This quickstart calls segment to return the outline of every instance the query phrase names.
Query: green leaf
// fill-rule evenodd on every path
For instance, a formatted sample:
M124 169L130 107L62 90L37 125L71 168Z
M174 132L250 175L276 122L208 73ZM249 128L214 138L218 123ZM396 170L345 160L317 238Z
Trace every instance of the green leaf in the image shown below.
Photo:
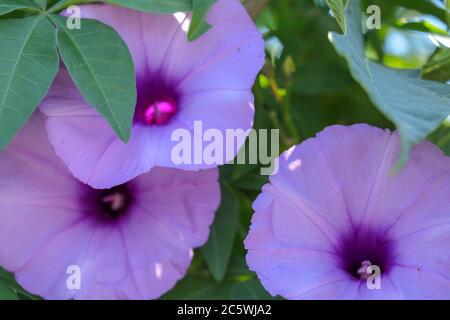
M217 283L211 277L195 274L197 275L188 275L181 280L175 287L161 298L164 300L228 300L230 297L230 293L231 285L226 283Z
M258 280L250 280L244 282L238 283L233 286L231 290L231 299L234 300L275 300L280 299L271 296L263 287Z
M447 30L443 30L428 21L406 22L406 23L401 20L396 22L395 27L402 30L416 31L428 33L433 33L438 35L447 36L448 36Z
M389 3L394 5L401 6L405 8L417 11L424 14L428 14L433 15L438 18L444 22L446 21L446 13L445 9L439 7L431 1L427 0L389 0ZM377 0L382 2L386 0L384 0Z
M17 300L17 296L21 294L21 297L25 297L28 299L35 300L40 299L39 297L35 296L32 295L22 288L16 281L13 274L10 273L0 267L0 291L2 291L1 286L2 288L2 285L7 288L7 289L10 295L12 290ZM3 300L2 299L0 296L0 300ZM1 292L0 295L1 296Z
M114 29L94 20L81 20L81 30L67 28L65 17L53 15L52 18L58 26L58 47L62 58L72 78L85 99L103 115L121 139L125 142L129 141L136 100L136 83L133 63L131 55L126 45Z
M22 128L35 110L37 106L46 95L58 69L59 63L56 46L56 31L50 22L42 16L32 16L22 19L0 20L0 129L0 150L4 149L20 128Z
M36 10L38 9L34 3L30 0L0 0L0 15L3 15L12 12L16 10L25 9L31 9Z
M450 122L447 121L432 134L429 138L429 140L442 149L447 156L450 156Z
M205 21L206 16L208 12L213 5L217 0L193 0L193 14L188 34L188 40L193 41L201 36L207 32L212 26Z
M233 247L233 241L235 238L239 223L239 199L232 189L225 183L222 186L222 203L216 214L215 220L211 230L209 239L207 243L201 250L203 256L214 278L219 282L224 278L228 265Z
M193 7L193 0L103 0L106 2L126 7L133 9L147 12L160 13L166 13L183 12L192 11Z
M45 10L47 7L47 0L33 0L33 2L37 4L40 8Z
M0 301L3 300L18 300L19 298L17 294L12 289L1 282L0 283Z
M336 20L343 31L345 31L344 12L345 4L344 0L326 0L327 3L332 12L336 19Z
M439 126L450 113L450 91L447 85L419 79L419 72L415 71L397 70L388 68L367 59L365 55L361 21L360 0L349 0L345 14L346 32L343 36L335 33L330 34L330 38L338 53L346 59L353 77L360 83L376 106L390 119L394 122L402 137L403 143L402 154L398 163L397 167L405 163L408 157L409 151L412 146L424 139Z
M446 82L450 80L450 48L441 47L436 50L427 63L423 66L422 71L422 77L425 79L437 81L442 82Z

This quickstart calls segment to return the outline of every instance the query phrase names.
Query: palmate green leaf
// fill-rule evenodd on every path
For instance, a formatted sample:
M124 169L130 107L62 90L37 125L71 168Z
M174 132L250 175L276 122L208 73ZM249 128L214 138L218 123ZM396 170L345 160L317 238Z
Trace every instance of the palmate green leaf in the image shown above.
M105 2L122 6L141 11L157 13L166 13L183 12L192 11L193 7L193 0L102 0Z
M217 0L193 0L193 14L188 34L189 41L193 41L195 40L207 32L212 26L205 21L206 16L210 9Z
M215 280L220 281L224 278L228 265L233 247L233 241L235 238L239 224L239 199L232 189L227 184L223 183L222 186L222 203L216 214L215 220L211 230L208 242L201 250L203 256Z
M426 64L422 67L422 77L425 79L437 81L442 82L446 82L450 80L450 48L440 47L442 48L438 48Z
M56 45L56 31L50 22L43 16L31 16L23 19L14 19L0 20L0 142L0 150L4 149L20 128L22 128L35 110L37 106L47 93L58 69L59 63Z
M361 24L360 0L349 0L345 13L346 31L344 35L333 33L329 35L335 48L347 61L353 77L360 83L376 106L390 119L394 122L402 137L403 151L398 166L406 162L411 147L425 138L439 126L450 113L450 87L444 84L419 79L419 71L405 71L391 69L374 62L366 58L364 50L364 43Z
M94 20L82 20L81 29L68 30L65 17L53 15L52 19L58 26L58 47L62 58L71 76L84 98L100 113L105 117L119 137L125 142L129 141L136 100L136 85L134 67L131 55L126 45L114 29Z
M35 3L34 4L32 0L0 0L0 15L2 15L21 9L32 9L34 10L39 9L38 8Z

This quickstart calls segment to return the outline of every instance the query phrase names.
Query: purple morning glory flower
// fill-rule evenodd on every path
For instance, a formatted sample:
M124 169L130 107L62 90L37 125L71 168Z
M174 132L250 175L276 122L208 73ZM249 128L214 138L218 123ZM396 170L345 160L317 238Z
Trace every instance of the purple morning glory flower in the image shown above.
M279 159L280 171L273 176L253 205L255 211L250 232L245 242L248 251L247 262L250 268L255 271L265 288L273 295L280 295L289 299L450 299L450 159L429 142L423 142L414 149L406 167L396 175L390 173L400 153L400 139L396 133L364 125L356 125L351 127L335 126L327 128L315 138L308 140L284 153Z
M217 164L176 164L171 158L171 152L178 142L172 140L172 133L177 129L186 129L193 133L194 121L202 121L203 130L214 128L224 133L226 129L247 130L253 126L254 110L252 88L256 76L264 64L264 40L239 0L218 0L207 16L207 21L214 27L195 42L188 42L187 35L190 19L190 14L159 15L139 12L115 6L99 4L81 6L82 17L99 20L113 27L122 37L129 47L136 67L138 96L130 143L123 144L106 122L82 97L65 70L61 70L47 98L39 108L48 116L47 127L50 140L58 155L78 179L96 188L109 188L124 183L156 166L195 170L214 167L233 159L242 144L237 146L233 154Z
M0 158L0 265L14 273L18 282L30 292L49 299L149 299L158 297L173 287L178 280L183 277L191 261L193 249L204 244L207 239L214 214L220 203L220 191L217 168L195 172L169 168L157 168L129 182L110 189L99 190L91 188L74 178L55 154L47 139L43 116L37 113Z

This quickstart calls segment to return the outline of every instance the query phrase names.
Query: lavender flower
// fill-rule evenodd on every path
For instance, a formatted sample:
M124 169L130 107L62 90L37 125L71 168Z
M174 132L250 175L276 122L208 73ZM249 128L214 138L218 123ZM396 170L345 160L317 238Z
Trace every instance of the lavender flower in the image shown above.
M50 140L57 153L77 178L96 188L109 188L124 183L156 166L196 170L218 166L204 163L175 164L171 157L171 151L177 143L171 136L176 129L186 129L193 133L194 121L201 121L204 129L214 128L223 132L227 129L241 129L246 131L253 126L254 109L251 89L257 74L264 64L264 43L261 35L238 0L218 0L209 13L207 19L214 27L195 42L188 42L187 38L190 16L185 14L163 15L144 13L109 5L89 5L81 6L82 17L99 20L113 27L122 37L129 46L136 68L138 97L130 143L123 144L106 122L82 97L65 70L61 70L47 98L39 108L48 116L47 126ZM235 147L234 157L242 144ZM222 164L233 159L223 158Z
M190 263L193 253L192 249L203 245L207 239L214 214L220 202L220 192L217 169L194 172L168 168L156 168L134 180L110 189L99 190L86 186L73 177L55 154L47 139L43 116L37 113L6 151L0 155L0 265L15 274L18 281L23 287L33 293L49 299L145 299L156 298L173 287L177 280L183 277Z
M280 158L280 172L272 176L253 206L255 211L250 232L245 242L248 251L247 262L251 269L256 271L265 288L273 295L278 294L289 299L450 299L450 159L431 143L423 142L415 148L407 165L399 174L394 175L390 172L400 152L400 140L397 134L364 125L356 125L351 127L335 126L329 127L315 138L308 140L284 153ZM378 267L381 274L375 274Z

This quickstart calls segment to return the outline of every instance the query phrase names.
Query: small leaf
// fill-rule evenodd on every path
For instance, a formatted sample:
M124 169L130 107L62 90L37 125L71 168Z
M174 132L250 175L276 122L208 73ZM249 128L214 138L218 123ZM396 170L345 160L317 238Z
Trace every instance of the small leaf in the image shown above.
M22 19L0 20L0 129L0 150L4 149L20 128L22 128L35 110L37 106L46 95L58 69L59 63L56 47L56 32L52 24L42 16L32 16Z
M419 79L419 72L415 70L411 71L391 69L370 60L365 56L363 35L361 25L361 19L360 0L349 0L345 14L346 30L344 36L334 33L330 34L330 38L336 50L346 59L353 77L360 83L376 106L390 119L394 122L402 137L403 146L401 156L397 165L397 169L408 160L409 151L413 145L424 139L439 126L450 113L450 91L448 85Z
M3 15L12 12L16 10L25 9L31 9L35 10L38 9L34 3L30 0L0 0L0 15Z
M0 282L0 301L3 300L18 300L19 298L15 291L10 288L4 284Z
M65 17L53 15L52 18L58 26L58 47L62 58L71 76L84 98L105 117L120 138L125 142L129 141L136 100L136 83L133 63L131 55L126 45L114 29L94 20L82 19L80 30L75 29L71 30L67 28Z
M238 283L233 286L231 290L231 299L234 300L275 300L280 299L271 296L263 287L258 280L250 280L244 282Z
M40 299L39 297L32 295L22 288L16 281L13 274L10 273L0 267L0 287L3 286L2 285L6 287L15 294L16 300L18 295L22 297L26 297L27 299L34 300ZM0 292L2 289L0 288ZM2 300L1 298L0 296L0 300ZM1 292L0 295L1 297Z
M161 298L164 300L228 300L230 297L230 293L231 285L224 283L224 284L215 282L210 276L198 275L188 275L181 280L175 287Z
M344 12L345 4L345 0L326 0L327 3L342 30L345 31Z
M214 278L219 282L224 278L228 265L233 247L233 241L235 238L239 223L239 200L237 196L225 182L222 186L222 203L216 214L216 217L213 225L211 229L209 240L205 246L201 248L202 254Z
M412 31L416 31L428 33L431 33L444 36L448 36L448 35L447 31L440 28L428 21L422 21L404 22L401 20L396 22L395 27L398 29Z
M422 76L424 79L437 81L442 82L446 82L450 80L450 49L443 47L437 49L426 64L422 67Z
M133 9L147 12L160 13L168 13L183 12L192 11L193 7L193 0L103 0L106 2L126 7Z
M212 26L205 21L208 12L213 5L217 0L193 0L193 14L188 34L189 41L193 41L195 40L207 32Z

